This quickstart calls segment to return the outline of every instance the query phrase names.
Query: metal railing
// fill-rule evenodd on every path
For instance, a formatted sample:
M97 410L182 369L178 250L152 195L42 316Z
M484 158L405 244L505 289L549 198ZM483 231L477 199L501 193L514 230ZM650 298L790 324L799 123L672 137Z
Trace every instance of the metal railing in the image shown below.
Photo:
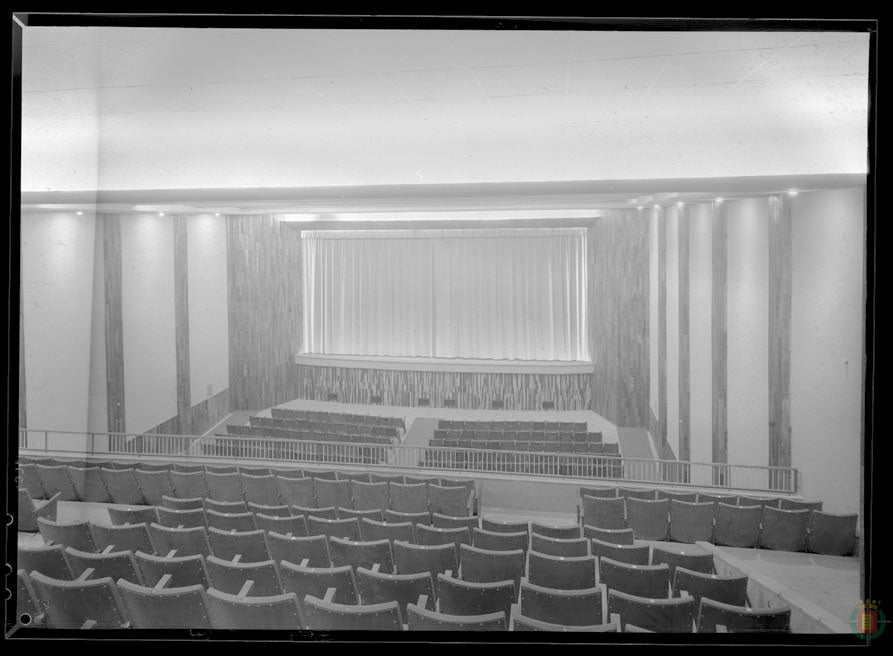
M702 488L716 488L793 494L799 491L798 471L793 468L629 458L617 456L546 452L512 451L415 445L346 442L242 436L209 436L108 433L86 433L21 429L20 433L20 450L25 451L135 457L144 456L165 456L185 460L245 459L283 462L365 466L418 471L431 470L616 481L639 483L659 483Z

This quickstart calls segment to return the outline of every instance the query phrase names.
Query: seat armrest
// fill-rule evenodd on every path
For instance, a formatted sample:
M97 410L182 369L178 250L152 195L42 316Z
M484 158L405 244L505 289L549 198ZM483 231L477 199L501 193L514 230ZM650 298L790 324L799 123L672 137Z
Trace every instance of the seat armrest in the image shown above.
M34 503L34 511L37 516L52 521L56 521L58 502L61 496L61 492L57 492L48 499L37 502Z
M428 595L423 594L419 596L416 604L419 608L426 609L427 607L428 599Z
M88 581L92 576L95 572L95 568L86 568L74 581L81 582Z
M582 498L578 497L576 500L576 505L577 523L583 527L583 517Z
M248 596L254 584L254 580L250 579L246 579L237 596L241 598L244 598Z
M309 565L309 559L307 558L305 558L301 560L300 567L305 568L307 568Z
M621 622L619 613L610 613L609 618L609 623L616 624L621 631L623 626Z
M158 590L164 589L168 585L172 578L172 574L164 574L156 583L153 589Z
M380 569L380 563L374 563L372 566L371 571L374 573L379 573Z
M89 619L91 620L86 620L80 628L83 629L90 629L94 628L97 622L95 620Z
M331 587L326 590L326 592L324 597L324 601L328 603L332 603L336 592L336 588Z

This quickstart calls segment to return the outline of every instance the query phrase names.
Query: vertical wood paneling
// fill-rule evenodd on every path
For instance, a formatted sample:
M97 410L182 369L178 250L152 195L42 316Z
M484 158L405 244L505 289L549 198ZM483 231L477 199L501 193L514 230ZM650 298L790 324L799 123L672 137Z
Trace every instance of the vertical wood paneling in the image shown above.
M170 434L201 435L221 421L225 416L231 412L230 405L230 390L226 389L184 410L182 414L177 415L147 431L146 434Z
M178 416L183 417L190 405L191 388L190 381L189 336L188 285L188 262L186 217L176 215L173 219L174 275L175 316L176 367L177 389L177 400Z
M125 392L124 363L121 244L120 217L113 215L97 216L96 229L103 229L105 313L105 328L108 431L113 432L125 432Z
M664 459L667 455L665 447L667 436L667 274L666 270L667 254L667 231L666 214L662 208L655 210L658 218L658 324L657 328L658 338L658 433L654 438L663 452L659 455Z
M679 460L690 460L690 408L689 311L689 208L687 204L679 215L679 250L678 265L679 289L678 293L679 313L679 373L678 377L679 417Z
M606 210L602 217L594 221L588 232L589 272L589 309L591 350L595 367L592 386L593 410L619 426L649 427L649 421L649 287L649 235L647 215L639 210Z
M302 272L300 232L282 226L276 217L268 215L256 216L227 216L228 307L230 344L230 377L231 405L233 409L260 409L291 400L298 396L293 357L301 342L301 280Z
M791 326L792 288L792 219L790 202L783 196L769 196L769 356L769 466L787 467L791 466L791 426L790 405L791 383ZM772 481L780 484L784 481Z
M712 294L712 364L713 402L712 411L713 423L713 462L722 463L727 462L727 329L727 264L728 256L726 206L723 202L714 202L713 207L712 262L713 279ZM719 484L723 483L725 479L720 479Z

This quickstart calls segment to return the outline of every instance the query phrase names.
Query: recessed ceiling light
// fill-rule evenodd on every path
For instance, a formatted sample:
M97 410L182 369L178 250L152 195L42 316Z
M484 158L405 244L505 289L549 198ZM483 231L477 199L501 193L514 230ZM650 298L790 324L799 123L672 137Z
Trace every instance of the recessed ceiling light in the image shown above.
M218 211L216 214L215 212L215 216L218 216L219 218L220 214Z
M159 212L158 215L160 216L164 216L164 212Z
M642 210L644 208L641 205L637 207L638 210Z
M678 203L677 201L677 206L681 208L685 204L681 201L679 201Z
M83 212L82 211L78 211L75 213L79 216L83 215Z
M654 209L660 209L661 206L658 204L653 205Z
M791 196L795 196L798 194L798 190L794 189L790 189L787 193Z
M721 203L723 202L723 198L722 197L718 197L715 199L717 203Z

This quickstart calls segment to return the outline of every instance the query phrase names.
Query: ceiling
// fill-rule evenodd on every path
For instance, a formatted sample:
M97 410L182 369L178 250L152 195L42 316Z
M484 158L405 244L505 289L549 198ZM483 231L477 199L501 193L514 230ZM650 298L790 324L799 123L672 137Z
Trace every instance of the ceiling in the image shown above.
M295 187L711 177L766 175L865 173L868 94L868 34L838 32L670 32L327 30L274 30L26 27L23 31L22 83L23 191L138 189Z

